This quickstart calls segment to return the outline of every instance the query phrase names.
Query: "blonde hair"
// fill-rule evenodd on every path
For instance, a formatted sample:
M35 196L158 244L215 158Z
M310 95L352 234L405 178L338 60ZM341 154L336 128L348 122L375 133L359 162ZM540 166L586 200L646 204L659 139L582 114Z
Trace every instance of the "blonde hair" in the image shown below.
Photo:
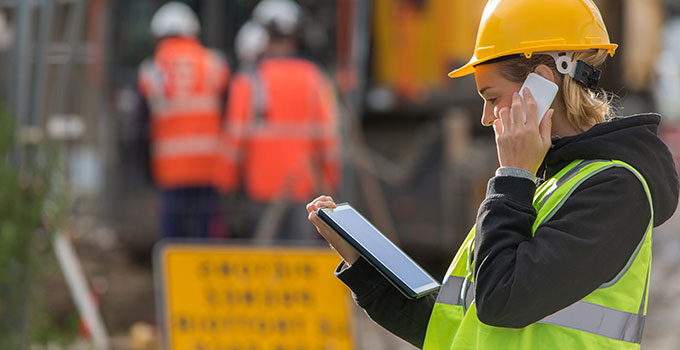
M555 61L551 56L537 53L528 59L522 56L515 57L498 61L501 65L500 73L507 79L514 82L522 83L530 73L534 71L536 67L542 64L546 65L552 70L560 89L556 98L556 102L565 109L568 120L573 126L582 132L587 130L594 125L605 121L611 118L614 112L610 98L603 89L593 90L588 89L576 81L568 75L564 75L558 72ZM592 50L574 53L573 61L581 60L592 66L598 67L604 62L608 54L606 50Z

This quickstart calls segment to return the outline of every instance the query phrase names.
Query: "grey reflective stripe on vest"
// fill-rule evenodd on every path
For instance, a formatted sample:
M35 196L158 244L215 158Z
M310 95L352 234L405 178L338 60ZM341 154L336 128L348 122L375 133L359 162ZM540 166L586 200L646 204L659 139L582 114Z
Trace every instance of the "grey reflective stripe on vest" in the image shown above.
M644 309L645 304L647 287L649 279L649 270L648 268L641 303L637 314L622 311L591 303L583 301L579 301L540 320L536 323L550 324L583 331L613 339L639 344L641 343L645 320Z
M544 195L541 205L544 205L549 198L554 194L555 190L561 186L566 182L575 176L584 167L588 165L593 163L603 161L601 160L587 160L583 161L570 170L559 179L557 181L553 187L549 191L549 192Z
M580 330L613 339L640 344L642 340L642 336L645 320L644 310L645 306L647 287L649 282L650 268L648 265L643 293L637 314L622 311L591 303L583 301L579 301L542 319L536 323L550 324Z
M579 301L575 303L537 322L537 323L550 324L583 331L613 339L634 343L641 343L642 331L644 326L645 318L643 314L630 313L583 301Z
M440 289L436 302L444 304L462 306L467 310L474 300L474 291L472 283L465 283L466 279L462 277L451 275ZM463 304L463 300L465 300L465 304ZM462 289L465 285L465 290Z
M582 331L618 340L640 344L645 321L644 308L649 273L648 271L640 308L637 314L622 311L583 301L579 301L540 320L535 323L549 324ZM465 283L465 278L457 276L450 276L440 290L436 302L456 306L463 306L466 310L474 301L474 290L471 283ZM463 294L463 286L466 286L465 305L462 304Z

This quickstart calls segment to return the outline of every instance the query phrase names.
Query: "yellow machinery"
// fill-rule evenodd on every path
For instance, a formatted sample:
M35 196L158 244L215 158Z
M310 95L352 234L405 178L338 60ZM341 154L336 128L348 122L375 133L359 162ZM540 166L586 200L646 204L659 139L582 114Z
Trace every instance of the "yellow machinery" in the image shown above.
M374 83L394 87L399 95L411 97L418 93L441 88L447 81L446 73L459 63L467 61L473 51L478 23L485 4L485 1L456 1L446 0L412 1L376 0L373 5L373 61Z

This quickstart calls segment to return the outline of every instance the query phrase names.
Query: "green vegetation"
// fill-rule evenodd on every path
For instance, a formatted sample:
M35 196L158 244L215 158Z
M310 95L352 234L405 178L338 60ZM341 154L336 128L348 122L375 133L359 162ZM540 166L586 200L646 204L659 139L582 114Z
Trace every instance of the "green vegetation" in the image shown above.
M26 146L23 159L20 163L14 153L15 149L13 120L7 111L0 106L0 349L27 349L27 344L43 341L53 327L52 316L46 310L44 301L35 299L43 297L37 282L50 265L53 271L56 261L51 249L52 233L60 222L65 202L63 174L59 170L59 161L57 147L50 147L45 143Z

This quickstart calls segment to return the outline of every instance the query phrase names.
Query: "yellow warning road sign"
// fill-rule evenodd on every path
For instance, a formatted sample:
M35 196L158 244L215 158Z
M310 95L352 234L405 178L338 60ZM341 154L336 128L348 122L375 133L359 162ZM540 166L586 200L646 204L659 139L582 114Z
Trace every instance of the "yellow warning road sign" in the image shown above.
M164 349L173 350L349 350L353 348L353 322L351 301L348 289L331 273L339 261L337 254L327 248L297 247L270 247L164 243L157 247L155 257L155 276L158 293L157 306L163 326Z

